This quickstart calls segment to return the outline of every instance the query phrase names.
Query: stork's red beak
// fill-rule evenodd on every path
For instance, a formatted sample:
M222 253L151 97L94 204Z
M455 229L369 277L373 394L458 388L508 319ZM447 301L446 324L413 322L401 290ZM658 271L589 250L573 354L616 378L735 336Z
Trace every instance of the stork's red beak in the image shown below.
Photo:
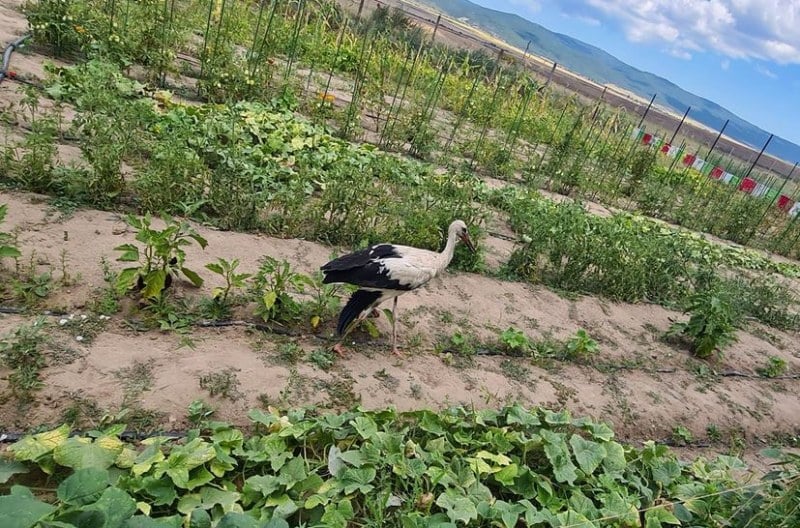
M469 234L465 232L464 234L460 235L460 238L472 253L476 253L477 252L476 248L473 243L469 236Z

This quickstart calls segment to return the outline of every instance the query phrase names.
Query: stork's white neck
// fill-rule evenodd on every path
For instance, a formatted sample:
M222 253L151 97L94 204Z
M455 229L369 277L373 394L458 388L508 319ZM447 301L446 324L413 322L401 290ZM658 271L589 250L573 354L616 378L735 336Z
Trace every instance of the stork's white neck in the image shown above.
M437 274L443 271L449 265L453 258L457 239L457 236L455 230L449 230L448 237L444 250L440 253L438 255L436 262Z

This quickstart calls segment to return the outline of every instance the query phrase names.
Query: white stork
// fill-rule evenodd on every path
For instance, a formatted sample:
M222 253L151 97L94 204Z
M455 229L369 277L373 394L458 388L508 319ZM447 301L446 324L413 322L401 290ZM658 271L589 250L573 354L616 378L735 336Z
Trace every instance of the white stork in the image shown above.
M329 262L321 267L324 276L323 283L350 283L360 288L352 295L340 314L337 329L338 335L345 335L358 322L366 318L379 305L388 299L394 299L392 314L392 353L399 355L396 344L396 319L397 297L402 294L422 287L446 268L452 260L458 238L473 252L476 251L468 233L466 224L458 219L449 225L447 241L444 250L440 253L412 247L385 243L372 246L357 252L342 256Z

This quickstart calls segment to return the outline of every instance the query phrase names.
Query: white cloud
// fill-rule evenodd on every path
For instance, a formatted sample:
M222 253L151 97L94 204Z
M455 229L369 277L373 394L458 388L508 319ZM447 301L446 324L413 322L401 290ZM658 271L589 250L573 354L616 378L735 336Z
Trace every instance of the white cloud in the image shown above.
M692 60L692 54L684 49L678 48L672 48L667 51L672 55L677 58L684 60Z
M762 65L756 65L755 68L756 71L761 74L772 79L777 79L778 77L777 75L766 67Z
M619 23L627 38L634 42L667 44L673 55L684 57L694 51L714 51L732 59L758 59L784 64L800 64L800 33L797 29L800 24L800 2L796 0L567 0L569 9L573 14L580 3L583 7L584 17L599 17Z

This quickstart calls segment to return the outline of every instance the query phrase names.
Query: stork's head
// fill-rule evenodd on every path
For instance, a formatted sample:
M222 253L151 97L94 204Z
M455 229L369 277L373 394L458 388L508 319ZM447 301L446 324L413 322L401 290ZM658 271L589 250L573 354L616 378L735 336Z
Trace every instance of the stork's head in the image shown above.
M476 250L474 245L469 236L467 225L461 220L456 220L452 222L449 228L449 232L456 235L474 254Z

